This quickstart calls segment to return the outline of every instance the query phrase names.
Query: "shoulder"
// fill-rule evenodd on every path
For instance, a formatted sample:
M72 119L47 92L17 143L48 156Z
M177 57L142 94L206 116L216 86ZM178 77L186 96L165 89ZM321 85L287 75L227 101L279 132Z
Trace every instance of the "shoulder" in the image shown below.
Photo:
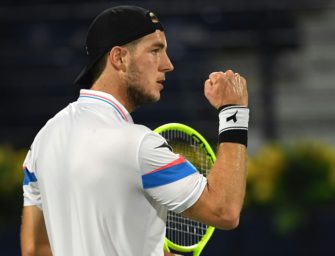
M35 150L33 151L36 151L40 142L50 135L55 129L58 125L60 123L66 118L63 117L67 116L68 111L69 113L69 109L71 106L71 104L70 104L58 112L52 117L48 120L46 122L43 126L37 133L34 138L31 148L34 146Z
M65 117L69 116L68 115L72 106L72 103L71 103L59 111L53 116L49 119L48 119L44 125L40 130L39 133L43 132L44 130L49 129L66 118Z
M128 125L123 127L122 132L124 139L124 143L125 141L127 145L132 145L136 150L140 158L144 155L150 155L154 154L154 155L158 154L157 150L155 150L154 149L158 148L164 144L165 145L169 148L167 144L165 139L159 134L153 131L149 128L143 125L137 125L131 124L133 125ZM153 153L152 150L153 150L155 151Z
M143 125L134 124L130 124L123 127L124 131L128 133L128 135L132 137L135 136L138 138L141 138L141 140L145 139L145 140L149 139L153 139L164 140L164 138L160 135L155 132L149 128Z
M151 129L143 125L136 124L130 123L132 124L129 124L125 126L124 125L124 129L126 129L132 132L140 134L147 134L153 132Z

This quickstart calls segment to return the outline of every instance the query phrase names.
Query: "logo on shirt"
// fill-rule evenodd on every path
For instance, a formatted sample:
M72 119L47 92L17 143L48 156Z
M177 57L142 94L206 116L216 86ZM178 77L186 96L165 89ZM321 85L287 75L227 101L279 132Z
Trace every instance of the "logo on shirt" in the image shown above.
M165 142L161 145L156 147L155 149L160 148L165 148L163 147L167 148L172 152L173 151L171 146L169 145Z

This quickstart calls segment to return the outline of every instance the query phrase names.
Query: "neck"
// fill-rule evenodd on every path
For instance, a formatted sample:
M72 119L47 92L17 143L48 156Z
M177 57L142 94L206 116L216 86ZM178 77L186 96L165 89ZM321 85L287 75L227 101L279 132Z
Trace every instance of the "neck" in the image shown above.
M110 94L114 97L126 108L129 113L134 112L135 108L134 104L128 100L128 98L126 88L121 82L115 79L114 81L107 81L109 80L102 78L104 77L100 77L93 85L91 88L92 90L101 91Z

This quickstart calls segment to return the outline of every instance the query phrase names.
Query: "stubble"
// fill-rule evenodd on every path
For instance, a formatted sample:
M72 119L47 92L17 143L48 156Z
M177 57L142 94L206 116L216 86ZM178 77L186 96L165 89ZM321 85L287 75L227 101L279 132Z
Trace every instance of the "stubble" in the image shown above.
M156 102L157 100L154 96L149 94L145 89L146 84L142 84L144 83L143 79L144 74L140 71L137 65L132 61L129 66L129 70L125 79L125 81L127 88L127 92L128 102L135 107L141 106L142 105Z

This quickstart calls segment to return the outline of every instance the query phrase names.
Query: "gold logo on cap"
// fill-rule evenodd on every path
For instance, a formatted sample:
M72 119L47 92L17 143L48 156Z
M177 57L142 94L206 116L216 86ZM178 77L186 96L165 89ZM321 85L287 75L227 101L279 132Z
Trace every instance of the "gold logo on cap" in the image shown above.
M152 22L155 23L159 23L159 21L157 17L153 12L149 12L149 16L150 16Z

